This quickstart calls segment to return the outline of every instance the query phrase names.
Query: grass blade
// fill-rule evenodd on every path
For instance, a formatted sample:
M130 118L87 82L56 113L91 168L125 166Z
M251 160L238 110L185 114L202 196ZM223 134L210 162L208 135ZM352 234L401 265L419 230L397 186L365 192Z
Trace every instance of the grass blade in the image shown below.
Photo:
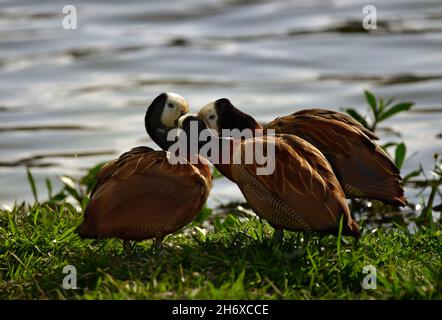
M365 90L364 93L367 101L372 110L373 114L375 117L376 120L377 118L377 105L375 96L369 91L367 90Z
M395 163L398 168L401 169L402 166L405 159L406 151L406 147L404 143L401 143L397 145L395 152Z
M412 178L419 176L422 172L422 170L420 169L416 169L418 170L415 170L409 173L404 177L403 177L402 181L402 185L404 185Z
M35 202L39 202L38 199L38 197L36 185L34 178L29 168L27 168L27 177L31 187L32 192Z
M365 128L369 129L368 123L366 121L362 115L361 115L355 110L351 108L347 108L349 109L345 109L346 114L347 113L357 121L362 124Z
M336 242L337 240L336 246L337 244L337 253L339 262L341 262L341 254L340 256L341 250L342 233L343 229L343 221L344 217L345 216L341 215L339 225L339 229L338 236Z
M48 199L51 199L52 197L52 185L51 181L47 178L46 177L45 181L48 193Z
M396 114L404 111L408 111L414 104L409 102L403 102L405 103L400 103L395 105L389 109L385 112L381 114L378 120L378 121L382 121Z

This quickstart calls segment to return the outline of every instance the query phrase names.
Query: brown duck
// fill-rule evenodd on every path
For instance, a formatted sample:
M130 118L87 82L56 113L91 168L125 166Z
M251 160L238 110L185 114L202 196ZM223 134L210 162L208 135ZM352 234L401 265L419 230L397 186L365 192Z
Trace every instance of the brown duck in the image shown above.
M221 143L220 153L212 158L218 160L214 163L218 170L237 184L249 204L258 215L268 221L275 229L274 240L279 243L282 239L284 229L295 231L313 231L323 233L338 233L340 219L343 215L343 234L359 237L360 233L357 223L352 219L343 191L327 160L319 150L308 142L293 135L280 134L282 135L254 137L249 139L238 140L232 139L228 145ZM269 143L275 146L274 170L271 174L265 175L257 174L257 170L260 165L255 161L249 164L244 161L238 164L226 163L219 164L225 153L230 153L230 159L234 159L239 152L241 159L245 159L246 146L252 144L255 151L255 145L265 145ZM213 129L207 119L198 117L204 124ZM191 115L185 115L184 118L195 117Z
M171 164L168 160L168 155L166 151L157 151L144 146L133 149L121 155L118 159L109 162L96 174L97 182L91 194L84 216L84 220L78 231L80 237L97 239L106 238L119 238L125 240L142 240L155 238L157 247L166 235L174 232L191 222L201 209L205 203L211 187L211 176L210 169L204 161L194 165L187 162L183 164ZM187 112L188 108L187 102L179 95L172 93L163 93L153 100L146 113L145 120L145 126L148 134L163 150L167 150L173 142L167 141L167 134L174 127L179 116Z
M255 129L273 129L278 134L293 134L309 142L321 151L327 159L347 196L351 198L357 197L379 200L390 205L403 206L407 204L403 189L400 184L401 179L399 170L384 151L372 140L378 140L377 136L372 132L366 129L351 117L335 111L320 109L309 109L300 111L287 116L277 118L263 127L255 121L253 117L240 111L227 99L223 98L210 103L201 109L199 113L200 117L205 119L209 126L216 130L237 128L241 130L246 128Z

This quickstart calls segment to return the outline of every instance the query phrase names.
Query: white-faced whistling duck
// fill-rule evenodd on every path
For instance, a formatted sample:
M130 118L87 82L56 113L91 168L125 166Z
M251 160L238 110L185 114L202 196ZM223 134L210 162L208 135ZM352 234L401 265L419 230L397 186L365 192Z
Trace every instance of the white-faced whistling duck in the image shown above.
M343 234L358 238L360 234L359 227L352 218L342 189L327 160L319 150L308 142L296 136L282 134L282 135L254 137L247 139L230 139L227 149L224 143L220 143L219 159L214 163L220 172L237 184L251 208L261 217L265 219L275 228L274 239L275 245L282 241L284 229L295 231L313 231L321 233L338 233L341 214L343 217ZM234 159L239 154L244 160L246 150L265 150L266 143L273 144L275 152L274 159L275 168L271 174L265 175L257 174L257 168L261 166L254 159L251 164L244 161L238 163L219 163L226 152L230 152L230 159ZM215 123L204 117L205 113L201 113L198 117L209 128L221 129L210 124ZM196 117L192 115L184 115L179 121L183 118ZM256 149L256 145L261 145Z
M274 129L276 134L293 134L309 142L321 151L327 159L347 196L351 198L360 198L375 199L394 206L405 206L407 202L403 189L400 184L401 179L399 170L380 146L373 141L379 139L376 135L365 128L351 117L343 113L321 109L309 109L300 111L284 117L279 117L262 127L253 117L240 111L227 99L223 98L208 104L200 110L199 115L206 120L209 126L215 129L232 129L237 128L241 130L246 128L255 129Z
M191 222L200 211L205 203L211 187L211 175L209 167L203 162L194 165L187 162L183 164L173 164L169 163L166 150L173 142L167 141L167 135L170 130L175 127L177 119L188 111L188 105L185 99L175 93L163 93L156 97L148 108L145 117L145 125L147 132L154 142L161 147L164 151L157 151L145 146L137 147L121 155L118 159L109 162L96 174L97 182L90 196L90 200L84 214L84 220L78 230L80 237L97 239L106 238L116 238L139 241L147 239L155 239L156 247L160 245L163 238ZM125 240L125 247L129 242Z

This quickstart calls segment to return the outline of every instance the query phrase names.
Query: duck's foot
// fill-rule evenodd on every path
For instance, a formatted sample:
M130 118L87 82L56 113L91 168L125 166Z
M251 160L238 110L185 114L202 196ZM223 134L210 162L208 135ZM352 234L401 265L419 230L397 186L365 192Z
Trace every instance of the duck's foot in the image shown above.
M154 240L153 247L155 251L155 255L160 256L162 255L163 251L163 242L162 244L163 238L155 238Z
M275 229L272 240L272 243L273 247L278 248L279 248L282 243L282 242L284 235L284 231L285 230L277 228L279 229Z
M133 245L132 241L128 240L123 240L123 253L126 255L132 255L133 249Z
M307 252L307 248L309 241L310 243L311 236L311 232L309 231L303 231L303 240L302 245L299 246L294 250L293 255L294 257L298 257L303 255Z

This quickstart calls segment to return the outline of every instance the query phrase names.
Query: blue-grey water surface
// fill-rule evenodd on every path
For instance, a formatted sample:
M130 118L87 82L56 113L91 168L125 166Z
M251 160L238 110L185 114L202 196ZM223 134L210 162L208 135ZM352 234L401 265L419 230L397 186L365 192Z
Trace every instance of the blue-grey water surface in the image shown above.
M438 0L416 1L398 0L272 1L234 0L192 1L68 1L21 1L1 0L0 9L0 204L10 205L16 200L32 200L25 169L29 165L39 185L44 191L44 177L50 177L59 187L58 177L63 174L79 176L96 163L110 159L135 146L146 144L155 146L145 134L143 119L146 107L155 96L164 91L175 91L188 99L194 111L211 100L226 96L235 104L262 122L305 108L322 107L338 110L351 106L364 113L367 108L363 96L363 89L373 90L374 94L417 103L414 110L383 123L380 133L383 141L406 141L410 158L402 171L406 173L416 168L420 162L429 170L432 163L432 153L442 151L442 2ZM224 180L215 183L211 204L242 198L234 185ZM370 32L361 29L362 9L367 3L376 6L378 29ZM78 30L66 30L62 28L63 8L67 4L76 5L78 15ZM416 191L407 188L408 197L414 198Z

